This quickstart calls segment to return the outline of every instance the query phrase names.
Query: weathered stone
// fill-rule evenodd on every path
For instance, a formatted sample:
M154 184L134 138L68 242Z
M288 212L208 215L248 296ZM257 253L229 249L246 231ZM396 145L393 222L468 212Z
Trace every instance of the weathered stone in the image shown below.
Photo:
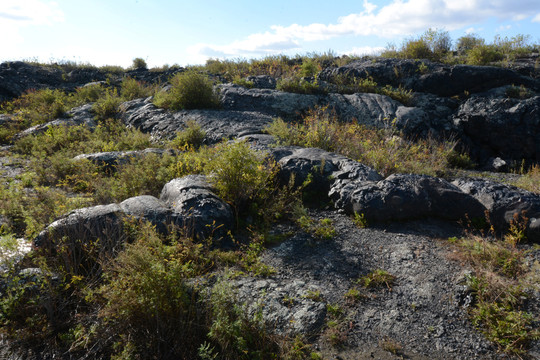
M314 107L319 103L319 97L314 95L309 95L290 93L267 89L249 89L233 84L225 84L219 86L221 101L224 110L259 112L265 114L272 116L280 116L288 118L294 118Z
M540 195L535 194L518 188L489 180L466 178L460 178L451 182L458 187L465 193L469 194L478 200L485 208L489 213L489 219L497 230L506 231L513 221L523 221L522 216L527 216L526 233L531 241L540 242Z
M162 233L167 233L169 225L176 222L176 216L174 216L173 211L162 201L150 195L142 195L127 199L120 203L119 205L126 215L138 219L143 219L151 223L155 226L158 231Z
M523 159L535 161L540 161L540 109L540 97L536 96L525 100L512 99L505 96L494 96L489 93L472 96L460 106L453 119L455 125L460 128L469 140L464 142L470 149L473 157L481 161L493 157L498 157L519 161Z
M74 126L85 126L92 130L97 126L92 113L92 104L88 104L74 108L67 112L65 117L54 120L44 124L40 124L29 128L15 135L14 139L19 139L26 136L33 135L37 135L46 132L50 127L59 126L71 127Z
M224 235L233 228L234 220L234 215L231 206L215 195L212 191L211 185L207 182L205 177L201 175L189 175L182 178L178 178L171 181L164 186L160 198L162 201L172 208L177 220L176 225L185 229L188 235L198 238L219 237Z
M466 214L472 217L482 216L484 208L478 201L471 196L464 193L457 187L442 179L421 175L394 174L384 180L360 184L353 182L347 185L339 192L334 192L332 197L337 207L344 208L347 212L362 214L369 220L378 221L405 220L426 218L430 217L453 220L464 218Z
M196 121L207 134L205 141L211 144L219 142L225 139L229 139L241 136L255 134L260 134L272 121L272 116L261 114L256 112L242 111L196 110L185 110L174 112L170 112L156 107L152 104L151 99L138 99L124 103L121 107L122 111L121 117L125 124L133 127L147 133L152 133L155 137L162 138L173 138L177 132L185 129L187 121Z
M68 246L71 250L79 253L83 253L82 248L93 243L99 245L99 253L103 252L111 254L121 246L124 240L122 221L124 213L121 207L117 204L110 204L108 205L101 205L79 209L71 212L61 219L55 221L48 226L35 238L34 243L35 246L53 254L57 252L57 246Z
M275 89L276 87L276 79L268 75L259 75L255 76L250 76L246 77L246 80L251 82L253 83L253 87L261 89Z
M374 61L368 59L359 60L338 68L328 68L322 71L318 78L328 81L338 76L349 77L370 78L382 86L388 84L395 87L402 86L417 92L424 92L446 97L465 94L463 92L475 93L506 85L525 85L539 91L539 85L538 81L522 75L512 70L499 67L485 66L457 65L453 66L435 63L425 60L395 59L378 59ZM421 72L421 67L426 68Z

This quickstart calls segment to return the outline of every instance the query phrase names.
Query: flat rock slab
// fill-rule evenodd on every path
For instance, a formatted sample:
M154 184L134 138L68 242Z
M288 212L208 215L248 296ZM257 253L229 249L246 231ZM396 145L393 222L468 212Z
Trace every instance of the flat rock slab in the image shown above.
M430 221L399 223L383 227L360 229L354 226L350 218L332 211L313 211L309 214L316 219L331 218L336 230L336 238L320 242L297 230L291 238L265 252L263 258L265 263L274 267L278 273L265 280L250 280L241 282L240 294L248 287L253 294L259 289L264 289L262 299L274 304L275 299L287 299L281 304L289 304L291 311L303 309L312 314L304 319L317 319L319 308L310 309L303 299L307 291L319 291L321 297L315 301L324 304L339 304L344 314L341 322L344 338L343 346L331 347L323 334L316 342L326 359L369 359L372 353L382 354L380 358L393 358L381 348L383 340L391 340L402 346L405 358L418 359L501 359L496 349L471 325L467 312L468 306L465 279L468 270L462 268L459 262L450 260L451 249L440 239L461 235L461 230L444 222ZM397 277L390 291L386 286L367 290L357 283L357 279L376 269L382 269ZM292 318L286 306L269 325L278 331L288 331L294 324L288 324L283 320ZM344 295L352 288L358 289L362 295L357 301L348 301ZM332 319L327 312L324 322ZM317 322L303 322L306 326Z
M261 134L266 127L272 122L272 116L253 111L217 110L186 110L173 112L158 108L151 102L151 98L134 100L121 104L121 118L127 126L131 126L147 133L151 133L157 138L174 138L177 132L184 130L188 121L196 121L207 134L205 142L211 144L224 140L252 134Z

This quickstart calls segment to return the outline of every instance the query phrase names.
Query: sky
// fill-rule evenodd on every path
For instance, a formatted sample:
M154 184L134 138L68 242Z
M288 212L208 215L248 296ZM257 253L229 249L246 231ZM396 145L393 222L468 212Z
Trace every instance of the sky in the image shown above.
M96 65L119 65L128 68L136 57L145 59L149 67L178 64L182 66L204 64L207 59L251 59L280 54L290 55L331 52L338 55L345 54L367 55L376 54L390 44L399 46L404 40L417 37L430 28L448 32L453 39L472 33L492 42L496 35L510 38L519 34L530 35L532 43L540 43L540 0L342 0L338 1L302 0L176 0L0 0L0 62L18 60L32 60L49 63L71 61Z

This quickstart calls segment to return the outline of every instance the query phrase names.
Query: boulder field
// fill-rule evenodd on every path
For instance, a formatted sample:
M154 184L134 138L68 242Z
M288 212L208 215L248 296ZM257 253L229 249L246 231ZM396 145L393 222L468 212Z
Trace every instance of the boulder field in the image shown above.
M394 174L385 178L373 169L350 158L319 149L276 145L273 137L263 132L276 116L289 121L297 120L314 106L330 106L345 121L355 120L362 124L383 128L391 123L409 137L455 138L480 165L492 169L495 157L509 164L519 162L540 163L540 83L537 69L525 66L519 69L459 65L453 66L414 60L379 59L357 61L342 67L327 68L320 73L317 81L328 89L328 94L310 95L287 93L276 89L276 80L268 76L250 77L254 89L228 83L215 86L221 101L221 109L168 111L156 107L148 97L122 103L119 116L125 125L150 133L156 138L170 138L194 119L206 132L205 143L209 145L224 140L245 141L280 164L279 177L285 181L293 175L298 184L312 176L311 189L331 205L323 209L311 209L308 214L316 219L330 218L337 232L333 240L319 241L291 223L279 224L271 231L276 234L293 233L289 238L264 252L262 260L277 271L265 279L248 276L231 281L240 298L255 313L257 304L265 303L262 313L266 323L278 334L305 336L319 350L333 359L395 358L380 345L389 339L400 344L405 359L507 359L470 322L466 315L473 299L465 283L470 270L452 257L452 251L443 239L464 235L458 221L482 218L488 213L495 231L502 233L508 230L516 216L527 216L524 232L530 242L540 244L540 195L492 180L479 177L457 177L449 179L413 174ZM54 253L60 238L74 248L99 237L104 251L112 251L123 241L123 218L146 219L164 233L173 225L183 227L195 238L223 238L236 227L233 208L219 197L205 176L189 175L172 180L163 187L159 198L147 195L132 197L121 202L78 209L51 223L34 240L34 246ZM15 62L0 64L0 101L16 97L28 89L50 87L71 90L88 82L106 80L99 70L74 70L65 76L58 70ZM352 281L376 268L383 268L397 277L391 290L369 292L365 299L351 307L346 334L346 348L332 348L318 336L328 315L328 305L340 301L351 287ZM385 95L364 93L342 94L332 92L331 79L336 76L371 77L376 83L414 90L411 101L406 105ZM85 124L91 128L96 126L89 104L68 111L69 117L24 130L17 138L41 133L51 126ZM81 154L77 157L111 167L146 153L163 154L164 150L148 149L141 151ZM147 81L163 81L181 68L158 74L137 70L125 75ZM521 85L532 91L527 99L518 99L507 96L507 88ZM540 291L538 287L530 297L530 311L539 311ZM361 214L371 226L359 229L351 221L355 214ZM540 358L540 343L532 343L527 356ZM538 249L531 251L531 262L538 261ZM10 118L0 115L0 126ZM0 349L0 358L11 356Z

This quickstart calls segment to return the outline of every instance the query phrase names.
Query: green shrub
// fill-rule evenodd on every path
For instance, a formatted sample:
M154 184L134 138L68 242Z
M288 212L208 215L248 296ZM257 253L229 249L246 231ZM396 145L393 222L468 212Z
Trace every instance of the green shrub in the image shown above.
M96 115L99 120L105 120L111 118L116 118L119 110L119 107L122 102L122 98L118 94L117 89L108 89L103 96L97 99L93 105L92 110Z
M3 111L7 113L17 113L16 120L20 122L20 128L24 129L31 126L47 122L63 116L70 107L68 96L61 90L44 89L42 90L29 90L19 97L3 105Z
M505 90L506 94L509 98L522 99L526 99L531 97L534 96L534 92L528 89L523 85L517 86L512 85L512 86L507 87L506 92Z
M166 92L162 91L157 93L154 98L154 103L156 106L174 110L189 109L194 109L215 108L219 106L219 99L213 88L213 84L207 76L192 70L179 73L170 79L171 89Z
M175 138L171 142L172 146L178 149L185 149L191 147L197 149L202 145L204 140L206 136L206 133L196 121L192 120L187 120L185 129L177 133Z
M467 63L473 65L487 65L493 62L499 61L503 59L503 54L495 46L491 45L480 45L473 48L468 52L467 57Z
M147 67L148 69L146 61L142 58L134 58L132 62L132 69L138 70L139 69L145 69L146 71Z
M463 36L458 39L456 45L456 50L461 54L465 54L469 52L471 50L476 47L485 45L485 40L479 37L478 35L474 34L469 34L464 36Z
M126 247L106 269L105 277L109 281L103 285L99 292L105 303L100 313L103 326L114 329L119 352L130 346L134 346L133 351L143 358L195 358L200 345L206 337L207 327L204 313L200 308L197 290L187 280L191 277L205 272L210 266L209 260L203 255L201 247L186 239L178 239L167 245L150 225L144 224L133 229L134 242Z
M132 78L125 78L122 80L120 94L122 99L126 101L141 98L145 98L153 95L154 91L154 86L149 86L143 83Z
M264 154L251 149L247 143L243 142L237 142L232 144L221 144L216 147L215 156L205 167L205 172L210 175L210 181L215 187L219 195L233 206L238 212L246 208L248 204L253 208L253 206L261 206L263 201L268 200L277 171L277 165L271 161L267 161Z
M309 81L304 78L293 77L291 78L283 78L278 80L276 86L277 90L294 93L305 94L324 94L325 90L320 87L316 81Z
M234 84L245 87L245 88L250 89L254 87L254 83L252 81L248 81L247 79L239 77L236 77L233 81Z
M384 270L377 269L358 279L358 283L362 284L366 288L375 288L385 286L390 290L396 279L396 277Z

